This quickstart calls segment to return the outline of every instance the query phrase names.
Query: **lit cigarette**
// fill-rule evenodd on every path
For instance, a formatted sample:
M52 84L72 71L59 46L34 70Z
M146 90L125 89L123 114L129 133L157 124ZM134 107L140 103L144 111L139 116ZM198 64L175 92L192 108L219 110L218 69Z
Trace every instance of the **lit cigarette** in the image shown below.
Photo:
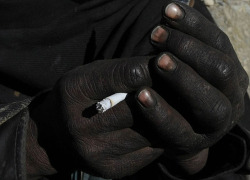
M97 102L96 107L96 108L98 112L98 113L102 113L111 108L126 98L127 94L128 93L117 93L112 95L108 97L107 97L101 101L99 102Z

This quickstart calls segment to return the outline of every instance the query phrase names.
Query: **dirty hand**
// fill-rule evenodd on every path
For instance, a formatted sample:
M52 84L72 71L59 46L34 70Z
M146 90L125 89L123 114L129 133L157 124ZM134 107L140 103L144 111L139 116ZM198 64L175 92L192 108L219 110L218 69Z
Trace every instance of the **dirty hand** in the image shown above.
M208 148L215 144L220 139L238 123L244 111L244 97L248 84L248 77L243 69L231 44L227 36L214 24L208 20L196 10L181 3L171 3L165 8L163 20L165 23L155 28L152 33L151 37L153 44L164 52L154 64L156 76L160 77L158 82L153 83L154 89L146 88L138 93L138 106L154 133L158 135L162 141L162 146L165 146L165 154L168 160L174 158L187 174L193 174L199 171L203 166L197 167L197 163L201 165L206 163L207 154Z
M61 78L52 92L50 92L47 96L32 112L32 117L34 121L29 129L31 135L38 139L40 147L34 147L33 143L28 143L28 153L33 149L34 153L29 154L28 161L32 156L38 164L36 170L34 164L28 164L28 168L30 176L40 174L53 174L57 171L71 169L80 169L91 174L107 178L118 178L133 174L153 161L163 153L163 149L152 148L148 140L130 128L133 124L133 117L125 100L104 113L99 114L95 112L95 103L108 96L118 92L132 92L137 90L142 86L151 86L151 78L149 74L148 67L149 57L139 57L137 58L108 60L98 61L82 66L71 71ZM46 153L42 149L46 149ZM41 157L37 156L39 153Z

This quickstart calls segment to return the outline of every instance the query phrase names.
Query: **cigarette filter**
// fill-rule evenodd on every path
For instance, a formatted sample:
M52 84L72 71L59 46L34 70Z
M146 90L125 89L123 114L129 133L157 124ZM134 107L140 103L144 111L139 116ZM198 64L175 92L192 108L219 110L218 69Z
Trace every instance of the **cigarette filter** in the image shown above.
M99 102L97 102L96 107L96 108L98 112L98 113L102 113L111 108L126 98L127 94L128 93L117 93L112 95L108 97L107 97L101 101Z

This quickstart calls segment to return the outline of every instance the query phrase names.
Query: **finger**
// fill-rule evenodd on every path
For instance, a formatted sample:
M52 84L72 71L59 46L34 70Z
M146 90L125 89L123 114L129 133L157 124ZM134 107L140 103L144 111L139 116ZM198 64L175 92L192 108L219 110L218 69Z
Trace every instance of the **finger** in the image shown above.
M201 128L203 132L208 133L219 131L223 131L227 126L231 117L231 104L227 98L218 90L211 85L206 81L190 67L170 54L165 53L158 58L155 62L155 72L161 79L161 83L168 84L187 102L191 109L193 114L196 119L194 119L195 123Z
M103 166L99 167L102 173L101 176L105 178L110 178L117 179L134 174L140 170L144 167L148 165L158 158L163 152L163 149L159 149L155 148L146 147L128 154L123 155L116 159L107 160L107 163Z
M226 54L230 56L230 58L234 59L234 64L239 76L240 86L243 90L244 93L246 89L249 82L248 77L245 71L240 63L228 37L223 31L218 28L218 26L207 19L199 12L193 8L177 2L175 3L170 3L165 9L163 15L168 24L177 29L198 39L208 45L217 49Z
M104 157L108 157L112 158L139 150L139 149L144 148L150 146L150 145L149 141L142 136L136 132L129 128L105 133L97 134L91 134L86 137L80 137L77 141L78 147L80 154L84 157L90 158L89 161L93 161L92 160L91 158L99 156Z
M197 152L204 148L208 144L204 144L206 138L202 135L195 132L189 122L185 119L174 109L162 98L154 91L149 88L145 88L138 92L138 100L137 104L138 104L139 111L143 115L145 122L149 127L150 126L152 131L151 134L156 134L164 142L163 147L171 149L177 151L177 153L192 153Z
M175 2L176 3L171 3L167 5L163 12L163 15L168 24L177 29L196 38L210 46L211 46L227 54L235 54L229 39L225 33L219 29L217 25L213 23L203 16L200 12L195 9L185 5L181 3Z
M220 90L232 101L236 99L242 98L242 95L239 86L237 74L236 74L234 65L231 60L228 56L213 48L207 45L193 37L176 30L170 28L164 27L157 27L161 30L154 33L159 34L167 34L168 37L164 41L162 41L156 45L164 46L164 49L167 49L174 54L180 59L186 63L190 66L196 71L205 79L214 86Z
M175 30L166 27L164 28L159 28L162 30L154 32L157 34L159 33L160 37L164 37L160 34L168 34L167 39L158 44L169 50L175 54L183 61L193 68L197 72L212 85L218 89L225 94L230 101L233 107L233 118L232 125L236 124L242 114L244 107L244 102L243 95L246 91L245 87L240 87L236 71L234 65L231 60L228 56L213 48L190 36L179 31Z
M82 99L95 100L100 100L115 93L122 92L129 92L133 91L137 89L143 85L151 85L151 79L148 70L148 62L151 57L137 57L133 58L128 58L112 60L98 61L83 66L72 72L71 72L69 76L65 76L63 82L70 82L64 86L66 91L70 95L76 93L79 97L73 99L79 99L80 102ZM72 81L72 76L78 78L73 82ZM72 83L73 83L73 87L79 87L72 90ZM73 93L71 91L77 91ZM83 105L86 107L86 104Z

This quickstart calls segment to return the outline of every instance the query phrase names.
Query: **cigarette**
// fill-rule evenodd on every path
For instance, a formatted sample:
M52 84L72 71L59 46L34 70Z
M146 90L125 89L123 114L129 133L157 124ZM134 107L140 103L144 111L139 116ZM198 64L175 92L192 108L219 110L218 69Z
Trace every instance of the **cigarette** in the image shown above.
M96 108L98 112L98 113L102 113L109 109L113 107L120 102L126 98L127 94L128 93L116 93L112 95L103 99L102 101L98 102L97 101Z

